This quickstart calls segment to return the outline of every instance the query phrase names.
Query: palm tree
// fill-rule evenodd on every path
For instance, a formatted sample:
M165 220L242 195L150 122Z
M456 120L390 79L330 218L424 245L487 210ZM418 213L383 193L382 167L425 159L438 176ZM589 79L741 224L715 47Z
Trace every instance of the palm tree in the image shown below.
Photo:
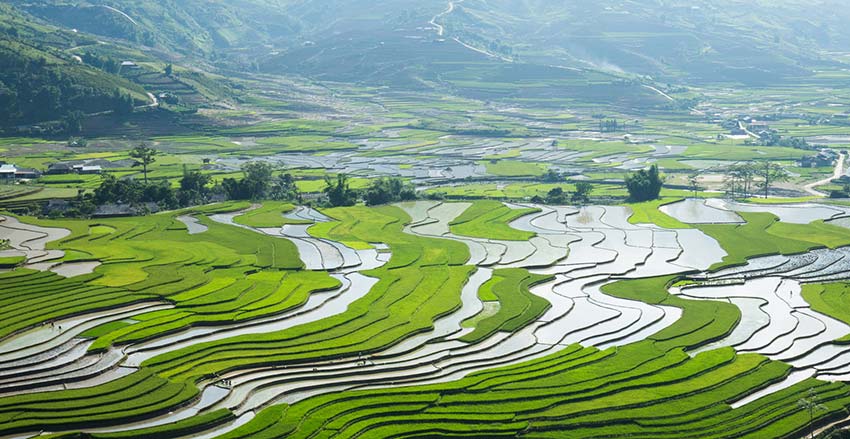
M132 150L129 155L133 158L137 160L136 166L141 165L143 166L144 180L146 185L148 182L148 166L156 161L155 156L159 154L159 151L144 144L141 144Z
M815 431L813 427L814 415L815 411L828 411L828 408L818 402L818 397L813 388L809 388L808 397L799 400L798 405L809 412L809 422L808 426L811 431L811 438L815 438Z

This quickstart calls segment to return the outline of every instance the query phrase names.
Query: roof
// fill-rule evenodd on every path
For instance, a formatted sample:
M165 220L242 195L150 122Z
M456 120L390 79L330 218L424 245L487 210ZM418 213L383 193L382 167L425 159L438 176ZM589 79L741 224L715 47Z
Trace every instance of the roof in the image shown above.
M13 165L7 164L3 164L5 165L0 165L0 173L13 173L17 172L17 168Z
M102 171L102 167L98 165L94 165L96 166L83 166L79 169L84 172L89 171Z

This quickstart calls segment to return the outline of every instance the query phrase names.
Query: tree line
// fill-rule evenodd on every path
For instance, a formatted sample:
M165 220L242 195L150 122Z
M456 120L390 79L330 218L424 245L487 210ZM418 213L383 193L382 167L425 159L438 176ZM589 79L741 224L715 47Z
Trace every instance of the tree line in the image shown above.
M116 90L107 90L80 83L75 76L59 66L49 65L44 58L30 59L0 47L0 108L4 108L0 115L0 127L11 127L49 121L60 121L47 127L42 127L42 132L31 134L45 134L49 135L64 134L74 135L79 133L84 114L110 110L120 114L132 112L134 105L133 98Z
M727 194L734 198L749 198L756 194L759 194L767 198L771 189L778 183L787 182L791 177L780 164L767 160L764 161L754 161L742 162L729 166L723 171L724 175L724 180L723 187Z
M141 206L151 202L161 209L173 209L201 205L217 200L276 200L300 203L304 200L298 189L295 178L290 173L277 173L274 167L266 162L249 162L242 165L242 178L228 177L219 182L213 181L210 175L184 167L178 187L173 187L168 180L149 180L149 167L156 162L160 152L146 145L139 145L128 153L135 161L134 166L142 168L142 178L120 178L108 173L103 175L100 185L91 193L80 193L78 197L70 202L70 206L61 211L45 212L48 216L87 217L95 213L98 206L111 205ZM350 206L362 201L369 205L376 205L415 200L418 194L412 184L400 178L390 177L374 179L368 187L362 190L351 189L349 177L343 173L335 176L325 176L325 186L322 197L315 202L325 207Z

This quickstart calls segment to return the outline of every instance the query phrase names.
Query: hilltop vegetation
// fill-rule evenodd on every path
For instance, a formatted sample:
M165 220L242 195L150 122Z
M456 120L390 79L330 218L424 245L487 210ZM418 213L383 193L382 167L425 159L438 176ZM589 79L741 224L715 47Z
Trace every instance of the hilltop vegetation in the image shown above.
M63 34L48 35L51 29L38 27L19 16L15 16L8 6L0 4L0 79L0 128L49 121L58 122L46 132L56 131L76 135L81 129L81 120L85 114L109 111L128 113L133 111L134 106L146 99L143 88L125 79L83 64L68 54L54 49L41 41L46 38L63 38Z

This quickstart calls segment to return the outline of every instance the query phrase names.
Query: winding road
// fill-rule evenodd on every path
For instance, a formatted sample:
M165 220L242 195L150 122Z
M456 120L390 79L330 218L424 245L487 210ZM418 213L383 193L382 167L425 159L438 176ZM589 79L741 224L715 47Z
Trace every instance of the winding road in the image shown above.
M454 11L456 4L462 3L465 0L459 0L457 1L450 1L447 9L443 12L434 16L429 23L434 26L437 31L438 36L443 37L445 32L444 26L438 23L438 20L450 14Z
M834 172L831 176L825 179L811 183L803 187L806 192L815 196L827 197L829 195L815 189L815 187L828 184L833 180L840 178L844 173L844 165L846 157L844 154L839 154L839 158L836 164Z

